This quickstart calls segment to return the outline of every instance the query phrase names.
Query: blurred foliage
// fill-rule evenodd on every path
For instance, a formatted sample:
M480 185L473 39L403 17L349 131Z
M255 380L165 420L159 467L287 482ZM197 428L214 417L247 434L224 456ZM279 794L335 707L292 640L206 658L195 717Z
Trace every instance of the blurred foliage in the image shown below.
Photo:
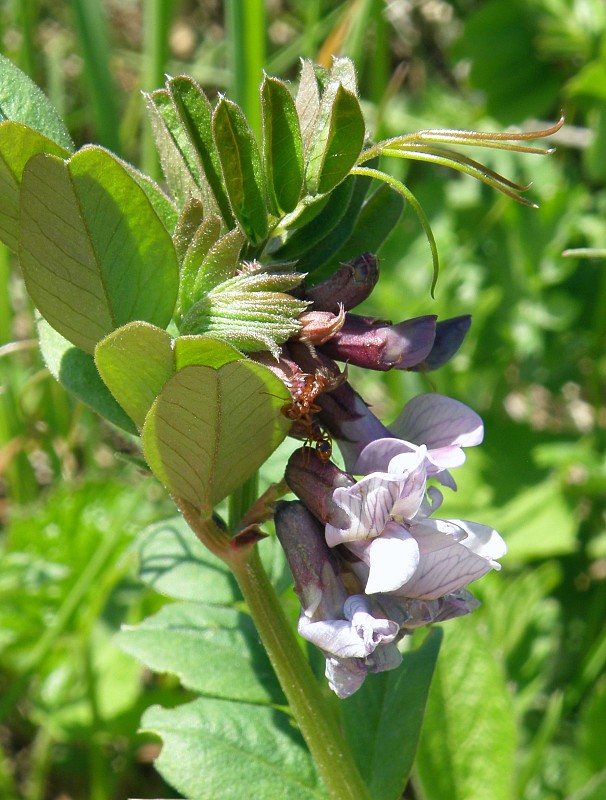
M606 782L603 753L606 709L606 264L597 257L562 256L564 249L606 248L606 11L602 0L286 0L254 5L264 18L265 41L246 42L220 2L14 1L0 5L0 48L42 87L66 119L76 145L95 140L158 175L139 91L157 88L164 74L190 73L211 94L237 87L243 103L263 77L245 65L264 63L269 73L294 78L300 55L329 63L331 52L351 56L358 66L361 92L374 139L435 126L497 130L512 123L528 130L566 114L567 124L553 140L558 150L548 160L494 151L488 165L531 186L527 194L540 208L524 208L476 183L436 167L390 160L388 167L414 191L432 223L443 266L434 301L429 300L430 256L416 217L409 212L381 251L382 279L366 306L367 313L398 320L429 312L449 316L472 312L473 327L460 354L429 380L424 375L398 373L355 379L365 397L387 422L395 416L407 398L432 386L473 406L485 419L486 442L461 471L460 492L448 499L445 512L496 525L512 549L501 574L489 576L475 588L485 605L468 620L448 622L441 669L456 661L459 684L445 673L435 680L410 798L485 798L472 774L477 757L491 758L476 736L466 758L439 759L441 752L453 753L483 709L484 693L493 693L486 710L500 720L483 745L503 749L499 763L514 772L513 785L499 786L499 796L528 800L604 797ZM136 581L131 541L139 528L171 513L159 487L136 473L131 443L71 400L43 369L33 342L32 315L15 266L4 249L0 254L0 556L0 796L7 798L176 796L148 767L156 745L134 735L143 709L161 696L165 706L182 702L188 695L172 678L144 675L110 640L122 622L136 623L166 602ZM477 649L486 665L479 693L465 679L465 663ZM452 706L452 733L436 740L443 702ZM254 47L249 62L234 58L235 47ZM468 705L455 699L465 689Z

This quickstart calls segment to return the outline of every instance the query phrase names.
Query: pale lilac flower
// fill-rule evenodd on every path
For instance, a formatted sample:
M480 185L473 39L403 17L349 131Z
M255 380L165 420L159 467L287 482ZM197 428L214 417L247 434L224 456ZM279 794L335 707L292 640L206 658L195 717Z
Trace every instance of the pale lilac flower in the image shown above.
M369 598L359 594L349 595L340 577L338 564L331 550L327 547L321 526L308 510L299 502L281 502L277 505L275 517L277 534L283 546L295 580L295 588L302 606L298 629L301 636L319 647L326 657L326 675L331 689L341 698L347 697L358 689L368 673L399 667L402 657L394 642L400 631L400 623L371 613Z
M480 418L460 403L438 395L425 395L408 404L392 428L405 434L410 440L386 438L369 443L362 451L356 463L355 471L368 473L352 486L335 488L332 499L342 513L338 526L328 521L325 530L327 543L332 547L343 543L359 560L352 565L368 594L389 592L404 597L428 600L436 599L461 589L490 570L501 568L496 560L505 554L506 546L499 534L490 527L460 520L443 520L429 518L442 502L442 495L436 487L427 488L427 479L433 477L455 488L447 469L458 466L465 460L461 446L480 443L483 432ZM427 444L414 444L422 436ZM343 525L342 516L347 515L347 524Z

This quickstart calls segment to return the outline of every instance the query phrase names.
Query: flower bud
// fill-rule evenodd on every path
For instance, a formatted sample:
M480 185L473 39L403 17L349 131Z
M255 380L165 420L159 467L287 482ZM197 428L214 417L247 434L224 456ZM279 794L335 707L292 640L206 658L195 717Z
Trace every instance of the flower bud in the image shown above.
M379 266L376 257L371 253L367 252L349 262L345 263L328 278L313 286L305 288L305 298L313 302L313 308L319 310L330 311L337 314L341 303L346 311L354 308L369 296L377 282L379 275Z
M408 369L424 361L430 353L434 343L437 319L435 315L428 315L409 320L393 325L354 315L347 314L343 326L333 337L322 346L322 351L332 358L358 366L376 370Z
M471 315L463 315L458 317L440 321L436 324L435 339L431 350L424 361L408 369L412 371L431 371L440 367L452 358L460 347L471 325Z
M335 489L339 487L348 487L355 483L352 477L341 470L330 461L321 461L310 448L301 448L294 451L289 460L286 468L285 477L286 483L318 520L324 524L329 521L333 524L344 523L348 522L334 502L332 496Z

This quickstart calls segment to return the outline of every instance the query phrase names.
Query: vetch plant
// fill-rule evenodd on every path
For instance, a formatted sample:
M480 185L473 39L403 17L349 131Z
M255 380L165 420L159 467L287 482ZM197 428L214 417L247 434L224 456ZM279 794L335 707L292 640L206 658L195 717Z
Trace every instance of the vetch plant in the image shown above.
M18 255L27 289L37 308L40 344L48 368L65 387L115 425L139 438L147 466L169 491L182 518L164 527L155 562L174 567L184 522L210 553L188 558L196 575L204 559L234 576L283 691L283 701L306 742L323 786L297 743L250 705L244 710L234 700L269 702L260 685L247 690L244 661L230 692L203 684L211 700L167 712L152 711L143 722L165 738L160 768L173 785L190 796L241 797L253 782L271 795L296 789L297 797L398 798L406 784L440 637L434 629L417 651L405 653L404 638L420 627L469 613L477 604L466 585L498 566L506 546L497 532L483 524L436 516L444 489L457 488L451 471L464 464L464 447L479 445L484 432L478 415L455 400L432 393L412 398L394 423L386 428L348 382L347 364L374 370L434 371L457 352L470 325L469 316L438 320L433 314L393 323L352 314L380 279L377 251L409 203L426 232L433 260L432 292L438 277L437 248L427 219L411 190L379 167L381 156L423 160L470 174L522 202L521 187L451 147L463 144L545 154L527 142L558 130L505 134L432 129L373 144L369 138L358 99L355 70L347 58L335 58L329 71L304 61L295 97L284 82L266 75L261 86L262 140L257 142L240 108L224 96L213 105L192 78L174 76L145 98L168 191L105 149L90 144L76 151L63 123L36 86L5 58L0 61L0 237ZM413 696L400 685L391 700L402 705L402 715L390 736L389 769L363 778L350 748L356 733L340 724L262 567L258 551L264 525L273 519L302 603L297 631L323 653L328 686L341 698L364 692L376 673L401 669L403 659L425 687ZM158 657L162 637L200 623L201 607L176 604L138 631L155 634L154 655L143 658L150 666L177 672L196 689L206 668L205 655L176 650ZM288 435L301 441L285 468L285 480L259 493L257 471ZM241 747L240 726L249 723L257 733L248 761L217 754L217 740ZM196 728L209 718L222 724L205 742L196 737ZM220 612L206 609L203 624L221 628ZM126 649L136 650L136 630L121 635ZM335 445L341 450L344 471L331 460ZM200 594L210 573L200 571ZM216 512L225 500L227 520ZM281 500L291 490L299 499Z

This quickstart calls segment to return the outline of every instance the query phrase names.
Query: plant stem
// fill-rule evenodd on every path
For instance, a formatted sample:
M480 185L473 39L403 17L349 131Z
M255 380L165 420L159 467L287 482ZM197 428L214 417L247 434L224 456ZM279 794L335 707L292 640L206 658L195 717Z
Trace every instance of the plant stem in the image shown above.
M232 561L231 565L254 622L295 717L326 787L333 800L370 800L367 788L363 782L355 762L338 726L335 718L322 693L287 619L259 558L257 547L247 553L245 558Z
M203 516L189 503L176 495L172 497L197 538L232 569L257 630L295 718L332 800L370 800L370 796L332 711L319 687L260 560L257 546L240 546L209 518Z
M232 99L241 106L254 133L259 136L261 129L261 114L259 98L259 87L265 62L265 40L266 30L264 0L229 0L226 4L226 22L231 58L232 76L231 74Z

